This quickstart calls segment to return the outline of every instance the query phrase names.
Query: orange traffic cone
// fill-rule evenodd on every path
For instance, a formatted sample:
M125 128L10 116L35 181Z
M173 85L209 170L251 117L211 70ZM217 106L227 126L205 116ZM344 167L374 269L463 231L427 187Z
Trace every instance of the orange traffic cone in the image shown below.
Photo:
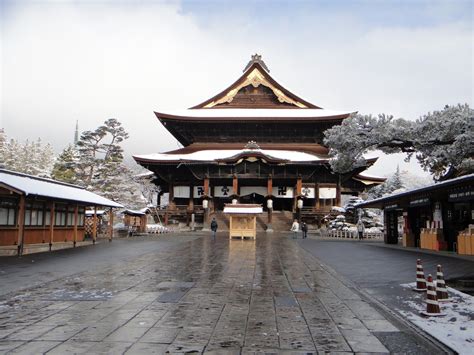
M443 315L440 310L439 304L437 300L436 292L436 288L433 282L433 280L431 274L429 274L427 280L427 296L426 300L427 308L426 312L422 312L420 313L426 316L441 316Z
M437 300L440 302L445 302L453 300L451 298L450 300L447 290L441 265L437 265L437 273L436 288Z
M422 263L420 259L417 259L416 281L416 288L413 289L414 291L423 292L427 290L426 285L426 280L425 280L423 268Z

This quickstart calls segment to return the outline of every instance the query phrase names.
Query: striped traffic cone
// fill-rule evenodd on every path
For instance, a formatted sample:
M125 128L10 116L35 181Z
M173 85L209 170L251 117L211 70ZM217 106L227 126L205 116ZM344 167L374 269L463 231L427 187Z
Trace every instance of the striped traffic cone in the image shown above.
M436 290L437 298L438 302L445 302L453 300L451 298L450 300L447 290L441 265L437 265L437 273L436 286Z
M431 274L429 274L427 280L427 296L426 300L427 308L426 312L422 312L420 313L426 316L441 316L443 315L440 310L439 304L437 300L436 291L436 287L433 282L433 280Z
M426 280L425 280L423 268L422 263L420 259L417 259L416 281L416 288L413 289L414 291L423 292L427 290L426 285Z

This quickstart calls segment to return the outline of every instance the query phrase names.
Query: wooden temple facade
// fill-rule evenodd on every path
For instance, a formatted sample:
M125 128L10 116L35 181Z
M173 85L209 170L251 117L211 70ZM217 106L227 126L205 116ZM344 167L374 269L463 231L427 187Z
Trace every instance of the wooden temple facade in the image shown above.
M260 55L254 55L241 76L229 87L213 97L189 109L154 113L163 126L182 144L183 148L163 153L133 156L137 163L154 172L156 179L155 183L161 187L161 194L168 194L170 200L165 215L204 215L214 211L222 211L225 204L233 202L261 204L269 213L269 225L273 209L297 212L307 217L324 215L333 206L340 206L343 194L356 195L369 187L382 183L384 179L365 176L361 173L377 159L368 160L366 166L343 175L332 173L329 163L328 148L323 145L323 132L332 126L341 124L343 120L351 115L352 111L336 111L324 109L298 97L273 79Z

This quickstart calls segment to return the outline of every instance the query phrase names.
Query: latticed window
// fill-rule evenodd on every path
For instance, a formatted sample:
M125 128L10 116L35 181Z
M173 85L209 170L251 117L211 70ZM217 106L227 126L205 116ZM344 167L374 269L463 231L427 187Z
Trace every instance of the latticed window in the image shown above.
M16 200L14 199L6 199L2 198L0 202L0 225L7 226L14 226L16 225L18 204Z
M44 224L44 203L27 203L25 207L25 223L24 221L25 226L43 226Z
M55 226L66 226L67 211L67 207L66 205L58 204L55 207Z

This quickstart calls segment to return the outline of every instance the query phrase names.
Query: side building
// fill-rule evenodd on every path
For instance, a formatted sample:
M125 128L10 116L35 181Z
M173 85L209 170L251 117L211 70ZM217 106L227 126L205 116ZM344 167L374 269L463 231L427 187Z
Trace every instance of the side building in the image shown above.
M46 179L2 169L0 169L0 254L9 255L16 254L20 255L24 253L37 251L52 250L59 246L73 246L84 241L85 237L85 220L86 208L90 207L96 212L98 207L122 208L123 206L108 199L95 194L77 186L60 182L50 179ZM94 217L90 241L95 242L97 234L97 216ZM113 225L113 213L110 213L110 226ZM111 241L113 231L111 226L108 234Z
M156 177L155 183L161 187L161 195L168 194L169 207L162 213L166 216L183 217L192 213L197 216L223 210L225 204L233 202L262 204L269 213L269 221L271 221L271 212L277 210L297 213L304 219L318 219L328 212L332 206L339 206L346 195L356 195L370 187L382 183L385 179L365 176L361 173L377 159L367 159L367 165L346 174L335 174L329 166L329 149L323 145L323 132L334 125L338 125L355 111L337 111L324 109L295 95L272 78L267 67L259 55L254 55L241 76L229 87L213 97L189 109L154 112L163 126L182 144L183 148L167 152L144 155L133 155L136 162L154 173Z
M384 210L385 235L385 244L398 244L400 236L404 247L419 247L424 249L456 251L462 254L474 255L474 215L474 174L470 174L428 186L381 198L368 201L358 204L355 208L378 208ZM399 236L398 229L399 224L403 225L403 235ZM467 240L462 239L462 235L467 235ZM467 243L467 247L463 246Z

